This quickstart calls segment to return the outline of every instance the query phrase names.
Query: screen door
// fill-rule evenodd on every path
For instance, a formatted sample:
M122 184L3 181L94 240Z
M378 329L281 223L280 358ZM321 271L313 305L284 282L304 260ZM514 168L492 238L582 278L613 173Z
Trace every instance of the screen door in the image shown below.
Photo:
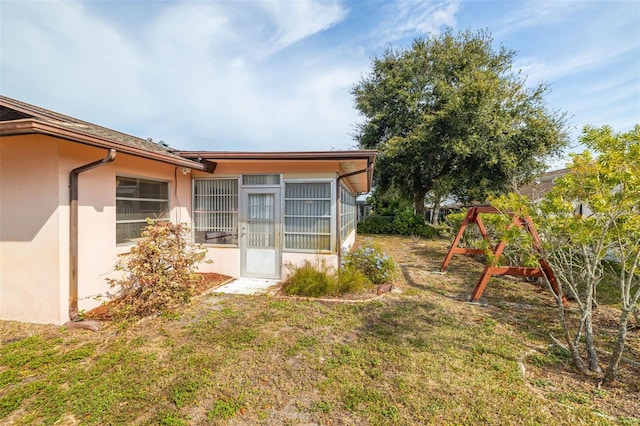
M272 188L246 189L243 195L243 206L244 218L241 228L240 236L242 264L241 273L243 277L262 278L280 278L280 265L281 261L280 238L280 190Z

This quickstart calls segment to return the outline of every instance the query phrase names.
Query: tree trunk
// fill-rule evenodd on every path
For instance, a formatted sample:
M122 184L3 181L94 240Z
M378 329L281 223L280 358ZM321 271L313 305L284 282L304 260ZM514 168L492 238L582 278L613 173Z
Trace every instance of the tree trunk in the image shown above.
M423 219L425 216L425 198L426 192L423 190L419 190L414 193L414 206L416 214L422 217Z
M588 296L585 306L585 316L584 320L585 330L585 342L588 355L589 367L590 371L597 373L601 373L594 337L592 318L592 310L593 306L591 296Z
M590 372L601 373L601 369L599 363L594 336L593 325L592 318L593 320L593 301L595 290L595 285L593 275L592 273L589 282L585 291L586 295L582 314L583 318L585 343Z
M440 204L442 200L442 197L436 192L437 193L433 196L435 197L433 205L433 213L431 219L431 223L434 225L438 225L439 223L440 209Z
M584 374L588 376L590 372L581 355L578 349L574 344L571 335L570 327L567 322L566 313L562 299L562 288L560 288L560 294L555 296L558 309L557 312L565 340L568 346L570 354L576 366ZM553 288L547 278L547 283L550 291L553 292Z
M629 312L627 309L623 309L620 319L618 333L618 337L616 342L616 346L614 350L604 378L604 383L608 384L614 381L618 370L619 364L623 354L627 331L627 327Z

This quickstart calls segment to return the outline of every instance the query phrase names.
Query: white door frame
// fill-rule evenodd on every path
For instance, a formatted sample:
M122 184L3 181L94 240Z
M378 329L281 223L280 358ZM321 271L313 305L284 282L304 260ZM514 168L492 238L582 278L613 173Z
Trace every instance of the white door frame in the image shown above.
M251 278L280 279L282 252L281 225L281 187L245 187L240 190L241 200L240 236L239 241L241 256L241 267L240 276ZM273 206L265 206L273 209L269 212L259 211L251 212L250 195L272 195ZM259 233L252 234L259 226L258 221L266 228ZM256 217L262 213L267 213L264 218ZM272 222L272 227L269 226L268 222Z

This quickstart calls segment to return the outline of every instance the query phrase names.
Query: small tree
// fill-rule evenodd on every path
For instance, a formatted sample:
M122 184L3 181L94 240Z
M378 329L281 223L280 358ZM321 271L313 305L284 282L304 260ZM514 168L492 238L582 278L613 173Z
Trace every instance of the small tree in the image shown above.
M117 301L110 311L114 319L124 319L142 317L153 313L170 309L179 303L189 301L195 284L200 277L196 274L197 264L205 258L205 251L190 242L190 235L182 225L164 221L153 222L148 219L149 226L143 230L141 241L131 249L130 253L116 264L115 269L127 273L124 277L117 279L107 279L111 288L116 288Z
M542 255L550 263L558 280L560 291L556 297L559 317L567 345L575 364L583 373L598 376L607 384L614 380L624 351L629 315L637 311L640 291L640 124L634 130L621 134L614 133L608 126L599 129L585 127L581 141L589 150L579 155L573 155L569 173L557 180L553 189L536 204L525 198L505 197L494 200L495 207L532 216L542 239ZM617 336L607 368L603 371L598 355L595 326L593 320L597 290L605 274L614 274L620 303ZM576 321L562 303L562 294L567 294L580 315ZM575 209L580 203L583 207L583 213Z

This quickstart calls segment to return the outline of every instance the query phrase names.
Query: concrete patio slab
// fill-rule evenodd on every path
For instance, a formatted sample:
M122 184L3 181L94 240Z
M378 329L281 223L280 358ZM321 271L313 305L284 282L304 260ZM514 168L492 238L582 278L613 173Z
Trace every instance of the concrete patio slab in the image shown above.
M214 293L239 294L249 295L254 294L261 294L266 292L271 287L278 283L279 280L260 279L248 278L239 278L231 282L213 290Z

